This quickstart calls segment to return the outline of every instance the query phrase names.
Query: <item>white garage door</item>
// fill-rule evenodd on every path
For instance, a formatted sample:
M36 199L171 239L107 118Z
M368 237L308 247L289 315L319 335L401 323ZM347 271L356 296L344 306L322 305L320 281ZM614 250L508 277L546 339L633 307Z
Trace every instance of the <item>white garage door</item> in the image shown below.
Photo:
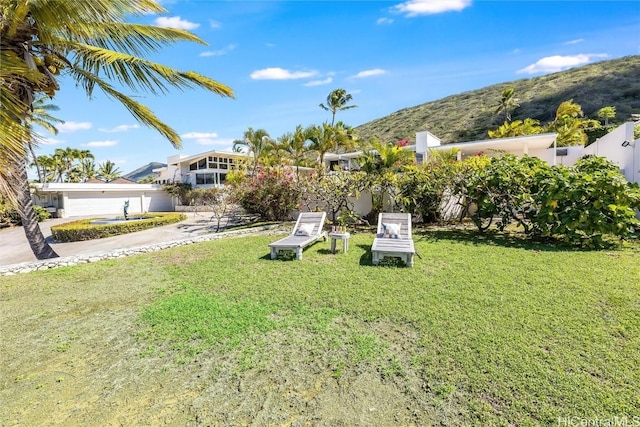
M123 210L126 201L129 201L128 214L138 214L142 212L141 205L141 199L139 195L135 196L125 193L107 193L93 192L89 193L68 193L64 208L66 216L81 216L104 215L123 215Z

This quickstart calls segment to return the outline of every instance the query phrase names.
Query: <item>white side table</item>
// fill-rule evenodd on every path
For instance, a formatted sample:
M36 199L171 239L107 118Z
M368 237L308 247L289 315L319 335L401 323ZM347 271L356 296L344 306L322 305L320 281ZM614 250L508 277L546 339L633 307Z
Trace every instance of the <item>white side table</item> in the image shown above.
M343 253L346 253L348 250L349 241L350 237L350 233L346 232L344 233L330 233L329 235L331 239L331 254L335 254L336 245L336 241L340 239L343 241Z

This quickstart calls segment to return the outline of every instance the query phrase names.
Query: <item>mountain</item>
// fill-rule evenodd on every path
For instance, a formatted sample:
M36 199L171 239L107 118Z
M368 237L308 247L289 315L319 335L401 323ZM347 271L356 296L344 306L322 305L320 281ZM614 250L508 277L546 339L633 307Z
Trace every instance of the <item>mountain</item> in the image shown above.
M389 115L355 127L362 140L367 141L373 137L386 142L394 142L404 138L415 141L415 132L427 130L446 143L486 139L488 130L494 129L504 122L504 116L498 116L495 112L504 89L513 88L520 105L512 114L512 120L531 118L539 120L543 124L554 119L556 109L560 103L571 99L582 106L585 116L596 118L597 110L608 105L616 107L617 115L615 121L624 122L634 113L640 113L640 56L635 55L591 64L548 75L498 84L448 97L397 111Z
M152 170L158 168L168 166L164 163L156 162L151 162L148 164L140 167L133 171L123 175L123 177L137 182L149 175L155 175Z

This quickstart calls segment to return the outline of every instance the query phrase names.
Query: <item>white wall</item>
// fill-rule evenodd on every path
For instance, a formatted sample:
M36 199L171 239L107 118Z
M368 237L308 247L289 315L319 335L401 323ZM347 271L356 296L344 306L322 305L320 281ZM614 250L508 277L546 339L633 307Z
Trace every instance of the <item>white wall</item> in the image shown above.
M633 135L634 122L627 122L601 138L584 149L584 154L589 154L601 157L605 157L612 162L620 166L627 180L631 182L640 182L640 147L634 140Z

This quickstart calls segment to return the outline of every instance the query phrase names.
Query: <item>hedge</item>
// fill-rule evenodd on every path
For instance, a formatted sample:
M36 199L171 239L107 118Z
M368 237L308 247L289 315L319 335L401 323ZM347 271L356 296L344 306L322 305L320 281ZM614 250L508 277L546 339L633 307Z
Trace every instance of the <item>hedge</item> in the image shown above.
M179 222L186 219L186 215L179 213L148 213L144 215L144 219L133 219L122 222L107 224L92 224L91 222L102 218L94 218L79 220L58 225L52 226L51 229L53 239L59 242L70 242L97 239L135 232Z

